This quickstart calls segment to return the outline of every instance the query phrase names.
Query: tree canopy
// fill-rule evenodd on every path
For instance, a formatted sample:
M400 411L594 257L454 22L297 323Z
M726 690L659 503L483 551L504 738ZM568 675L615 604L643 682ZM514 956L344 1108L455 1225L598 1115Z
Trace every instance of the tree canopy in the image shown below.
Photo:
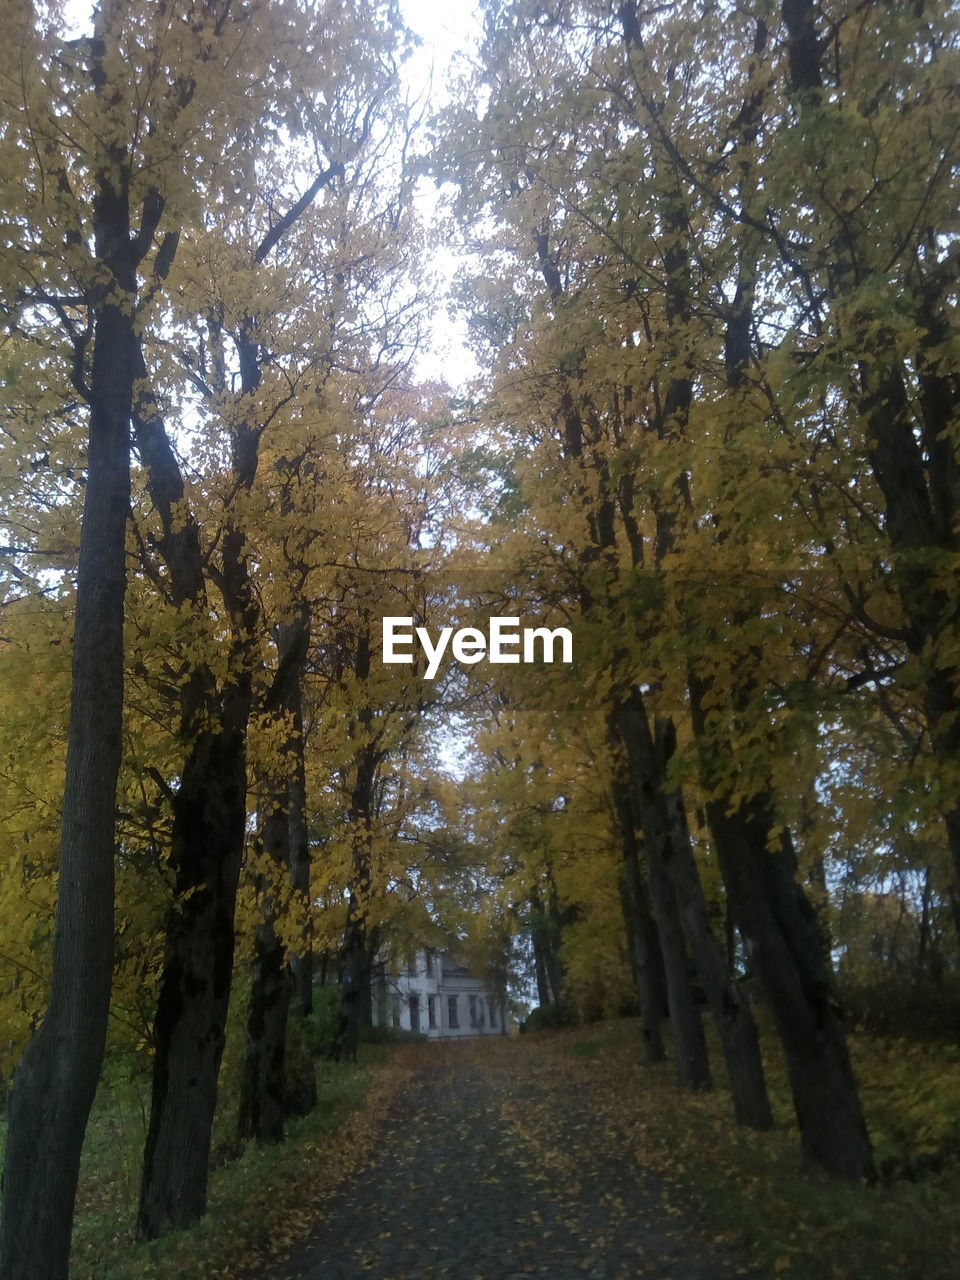
M80 1147L104 1055L130 1055L153 1080L136 1230L149 1241L203 1215L229 1008L244 997L238 1141L281 1142L287 1118L315 1098L308 1043L320 988L336 990L327 1053L355 1056L377 961L419 946L452 945L517 1008L537 1002L558 1022L639 1014L648 1061L672 1057L681 1089L712 1088L712 1022L737 1122L763 1131L773 1123L759 1043L769 1029L783 1052L804 1165L856 1183L877 1176L847 1043L852 1016L889 1031L953 1034L960 979L960 656L956 602L960 523L958 281L958 10L946 0L621 4L600 0L484 0L480 40L426 102L407 71L416 40L394 0L357 3L99 0L72 33L58 4L11 0L0 62L2 385L0 432L0 1066L10 1089L0 1268L12 1277L66 1276ZM385 617L429 633L474 629L431 668L413 640L399 663L383 650ZM476 375L437 377L429 351L440 313L465 331ZM538 644L490 653L495 618L540 630Z

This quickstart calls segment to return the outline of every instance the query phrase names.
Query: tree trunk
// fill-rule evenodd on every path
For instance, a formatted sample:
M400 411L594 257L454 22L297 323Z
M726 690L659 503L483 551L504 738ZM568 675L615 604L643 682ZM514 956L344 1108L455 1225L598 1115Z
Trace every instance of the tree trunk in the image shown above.
M251 993L246 1028L246 1042L238 1121L238 1137L242 1143L252 1136L260 1145L279 1142L284 1139L284 1122L287 1111L286 1062L288 1015L292 992L292 975L285 962L285 950L271 919L259 924L256 931Z
M678 1081L682 1087L707 1088L711 1086L709 1062L700 1009L696 1001L693 981L677 899L667 868L667 848L670 836L661 789L647 767L639 738L645 724L637 704L640 694L620 699L615 710L616 723L623 742L630 775L633 811L643 836L643 849L652 906L661 948L677 1063Z
M918 931L918 942L914 965L914 984L917 989L922 987L927 974L927 958L930 940L931 873L932 869L928 864L924 869L924 876L921 897L921 915Z
M633 767L647 782L643 792L641 816L645 848L658 850L654 866L670 882L682 929L719 1036L726 1064L737 1123L767 1130L772 1124L755 1019L744 997L732 979L720 945L713 932L690 836L682 794L670 785L668 767L677 747L673 721L658 719L652 731L641 693L634 690L629 698L625 728L629 733Z
M210 1140L233 969L235 906L244 835L246 808L245 728L250 695L248 679L233 701L234 725L218 732L202 731L187 762L174 801L174 822L170 863L175 877L175 900L168 917L163 971L155 1023L155 1050L150 1122L146 1141L137 1236L143 1241L190 1224L205 1213Z
M717 795L712 760L724 754L716 742L710 743L707 714L703 708L709 685L691 671L689 681L692 724L700 746L700 769L705 790L711 795L706 806L707 817L734 914L783 1045L798 1124L804 1165L854 1182L875 1179L872 1154L817 915L797 879L797 860L788 831L776 836L775 799L770 791L747 796Z
M358 1023L358 1029L369 1030L373 1025L372 971L372 955L366 967L366 975L365 980L361 982L359 992Z
M760 1052L758 1029L751 1008L726 967L722 951L710 926L696 865L682 858L672 863L670 869L686 933L719 1038L726 1065L736 1121L740 1124L762 1130L770 1129L773 1123Z
M290 876L293 891L306 909L306 928L298 950L289 960L292 981L291 1004L292 1023L290 1027L287 1062L286 1105L288 1114L302 1116L312 1111L317 1104L317 1085L313 1059L309 1045L309 1025L313 1010L313 962L312 939L311 860L306 808L306 789L302 705L302 683L298 681L293 708L293 729L295 749L294 765L289 787L289 808Z
M380 942L379 928L368 924L368 910L373 892L373 830L377 801L377 779L381 756L374 724L374 710L369 706L361 704L351 719L347 734L357 741L352 763L353 775L348 816L352 831L353 853L352 879L349 888L348 912L341 955L341 996L339 1026L333 1052L335 1059L356 1059L362 1014L369 1004L373 965ZM353 674L360 683L370 677L373 652L370 631L371 621L368 616L356 636L356 647L353 657Z
M565 989L565 969L563 957L563 931L573 915L569 908L561 911L552 870L548 862L547 867L547 905L544 917L546 941L544 955L549 984L553 994L553 1002L558 1012L559 1019L565 1022L569 1015Z
M538 996L542 1005L552 1005L562 1012L562 974L557 937L559 930L556 911L545 905L539 890L533 889L529 895L533 920L531 930L537 967Z
M667 1004L660 943L640 865L632 813L621 779L614 778L615 800L623 849L620 883L621 895L632 968L640 1009L645 1062L652 1065L665 1059L665 1051L661 1027Z
M8 1280L59 1280L67 1275L73 1212L83 1138L98 1079L105 1041L112 979L114 922L115 795L120 764L124 660L125 533L130 491L129 432L136 347L131 310L116 302L102 303L96 318L91 384L88 460L80 545L71 675L71 693L50 998L41 1028L20 1061L9 1104L9 1133L5 1158L3 1220L0 1235L0 1273ZM111 192L101 192L97 222L97 248L112 248L102 259L112 265L117 286L130 301L135 287L126 202Z
M362 993L364 985L369 988L372 970L372 956L368 942L365 921L356 912L354 903L351 898L351 917L348 922L342 956L343 969L341 983L340 1020L333 1056L337 1061L355 1061L357 1053L361 1023Z
M305 745L303 739L302 688L298 687L293 712L293 731L298 743L294 768L290 783L289 805L291 882L294 891L308 906L311 902L311 857L306 806ZM313 1014L313 1000L314 959L312 945L312 921L308 912L307 926L298 951L290 958L294 981L294 1015L308 1020Z
M550 993L543 951L542 932L537 926L531 926L531 940L533 951L538 1003L542 1007L550 1003Z
M744 801L734 813L729 802L715 800L708 803L708 816L728 891L733 898L738 924L749 944L753 964L783 1045L800 1134L804 1165L852 1181L873 1181L875 1174L870 1144L848 1053L844 1029L823 952L816 914L795 878L795 859L787 836L775 850L769 848L773 825L767 797L754 797Z
M674 887L685 933L720 1041L725 1061L737 1123L761 1130L772 1128L773 1120L766 1086L756 1022L748 1001L733 979L722 949L713 931L691 840L682 796L678 790L667 788L667 766L676 749L674 725L669 721L657 721L656 747L662 773L670 836L667 859L667 869Z
M288 1013L293 989L292 975L286 963L286 952L276 928L275 892L288 872L289 828L284 795L275 801L263 824L262 844L271 861L277 884L262 883L258 885L262 917L255 930L251 988L246 1028L245 1048L238 1120L238 1137L241 1143L252 1136L260 1144L283 1141L286 1109L286 1054Z
M277 894L292 884L292 824L296 821L303 827L302 816L295 820L290 806L298 770L302 771L302 741L294 725L309 642L309 615L303 609L294 622L277 627L278 666L265 701L264 710L289 729L278 759L264 774L262 846L272 869L258 887L261 915L255 934L255 950L245 1046L243 1081L238 1118L238 1136L241 1142L252 1136L261 1144L283 1141L287 1098L286 1057L289 1006L293 992L293 974L287 962L286 949L277 931Z
M175 898L167 919L164 962L154 1029L155 1050L151 1111L145 1148L137 1229L139 1240L149 1240L193 1222L205 1213L210 1140L233 969L235 908L246 826L246 736L252 701L254 644L261 616L251 586L243 532L228 518L222 534L219 586L230 620L230 675L221 682L205 660L185 659L187 675L180 692L180 737L189 747L174 801L171 853ZM183 509L184 487L179 465L167 438L158 402L146 385L135 410L138 449L148 470L149 493L163 523L162 549L169 569L174 603L207 608L204 558L195 517ZM233 477L239 490L249 491L256 477L259 430L242 416L230 426ZM257 391L261 376L252 321L246 320L235 335L243 396Z

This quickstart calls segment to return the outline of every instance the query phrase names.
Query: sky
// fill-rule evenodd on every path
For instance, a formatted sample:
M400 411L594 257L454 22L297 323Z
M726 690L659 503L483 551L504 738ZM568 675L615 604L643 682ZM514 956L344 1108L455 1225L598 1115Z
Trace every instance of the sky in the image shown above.
M459 59L476 46L483 31L477 4L470 0L400 0L400 7L405 23L420 38L421 44L404 66L404 74L412 99L426 95L438 109L449 99L444 83ZM448 288L461 261L452 248L441 248L433 256L431 265L439 276L441 286L428 349L421 352L415 363L416 376L423 380L445 381L456 388L476 375L478 367L467 347L465 323L449 315L442 293ZM64 15L70 36L78 35L88 30L93 7L92 0L64 0ZM429 220L437 214L438 194L427 181L421 181L416 201L420 215Z
M458 51L468 48L478 39L481 32L481 23L474 0L445 0L441 5L435 0L401 0L401 10L407 25L423 39L423 47L417 56L415 71L420 75L421 65L429 72L431 59L442 74Z
M449 97L444 82L458 60L479 42L483 26L474 0L447 0L442 5L433 0L400 0L405 22L424 42L405 66L408 83L414 93L428 93L439 109ZM455 387L476 375L478 368L466 344L466 327L462 320L450 316L445 305L440 305L432 329L430 349L422 353L416 363L417 375L424 379L444 380ZM461 261L452 248L440 248L432 263L448 288ZM421 214L428 219L436 215L438 194L422 182L418 199Z
M434 0L399 0L405 23L419 36L422 43L403 67L411 98L428 95L438 109L449 97L444 85L450 73L456 69L457 56L467 53L479 40L483 28L474 0L446 0L440 5ZM461 262L453 248L440 248L430 261L441 282L429 345L419 354L414 365L415 376L424 381L444 381L455 388L477 375L478 367L466 344L466 323L450 315L443 293L449 286ZM439 742L443 765L453 776L462 776L468 766L468 738L451 722L442 734ZM65 0L64 14L72 36L88 30L93 6L90 0ZM419 187L417 201L420 214L428 220L437 214L438 194L425 180Z

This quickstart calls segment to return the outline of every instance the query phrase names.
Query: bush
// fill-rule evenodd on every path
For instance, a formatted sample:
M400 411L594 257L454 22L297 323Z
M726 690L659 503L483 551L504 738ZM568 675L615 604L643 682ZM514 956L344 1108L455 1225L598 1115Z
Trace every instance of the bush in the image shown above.
M559 1028L568 1024L568 1018L565 1011L561 1006L554 1004L547 1004L534 1008L520 1027L522 1033Z
M313 1057L329 1058L335 1050L339 1028L340 1012L340 991L336 984L313 987L312 1013L308 1023L308 1036L310 1052Z
M960 1032L960 980L955 974L946 975L941 985L912 983L905 978L899 981L851 982L841 974L838 984L840 1001L848 1022L874 1035L901 1037L910 1039L955 1042Z

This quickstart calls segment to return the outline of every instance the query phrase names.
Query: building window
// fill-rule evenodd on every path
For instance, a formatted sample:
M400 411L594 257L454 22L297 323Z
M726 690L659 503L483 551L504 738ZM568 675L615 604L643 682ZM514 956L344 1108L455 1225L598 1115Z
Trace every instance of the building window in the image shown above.
M448 997L448 1026L452 1029L459 1029L458 1010L458 998L455 994Z
M418 995L411 995L409 998L409 1005L410 1027L411 1031L420 1032L420 1000Z
M471 994L469 997L469 1012L470 1026L474 1028L478 1027L478 1016L477 999L476 995Z
M488 1000L489 1024L491 1028L496 1028L496 1015L493 1000Z
M428 994L428 1025L430 1029L436 1029L437 1025L436 1016L436 996L433 994Z
M392 999L391 1021L394 1028L401 1028L401 1008L399 996L393 996Z
M408 976L416 976L417 972L417 958L415 950L409 956L407 964L407 972Z
M431 949L427 949L425 953L425 961L426 977L433 977L433 952Z

